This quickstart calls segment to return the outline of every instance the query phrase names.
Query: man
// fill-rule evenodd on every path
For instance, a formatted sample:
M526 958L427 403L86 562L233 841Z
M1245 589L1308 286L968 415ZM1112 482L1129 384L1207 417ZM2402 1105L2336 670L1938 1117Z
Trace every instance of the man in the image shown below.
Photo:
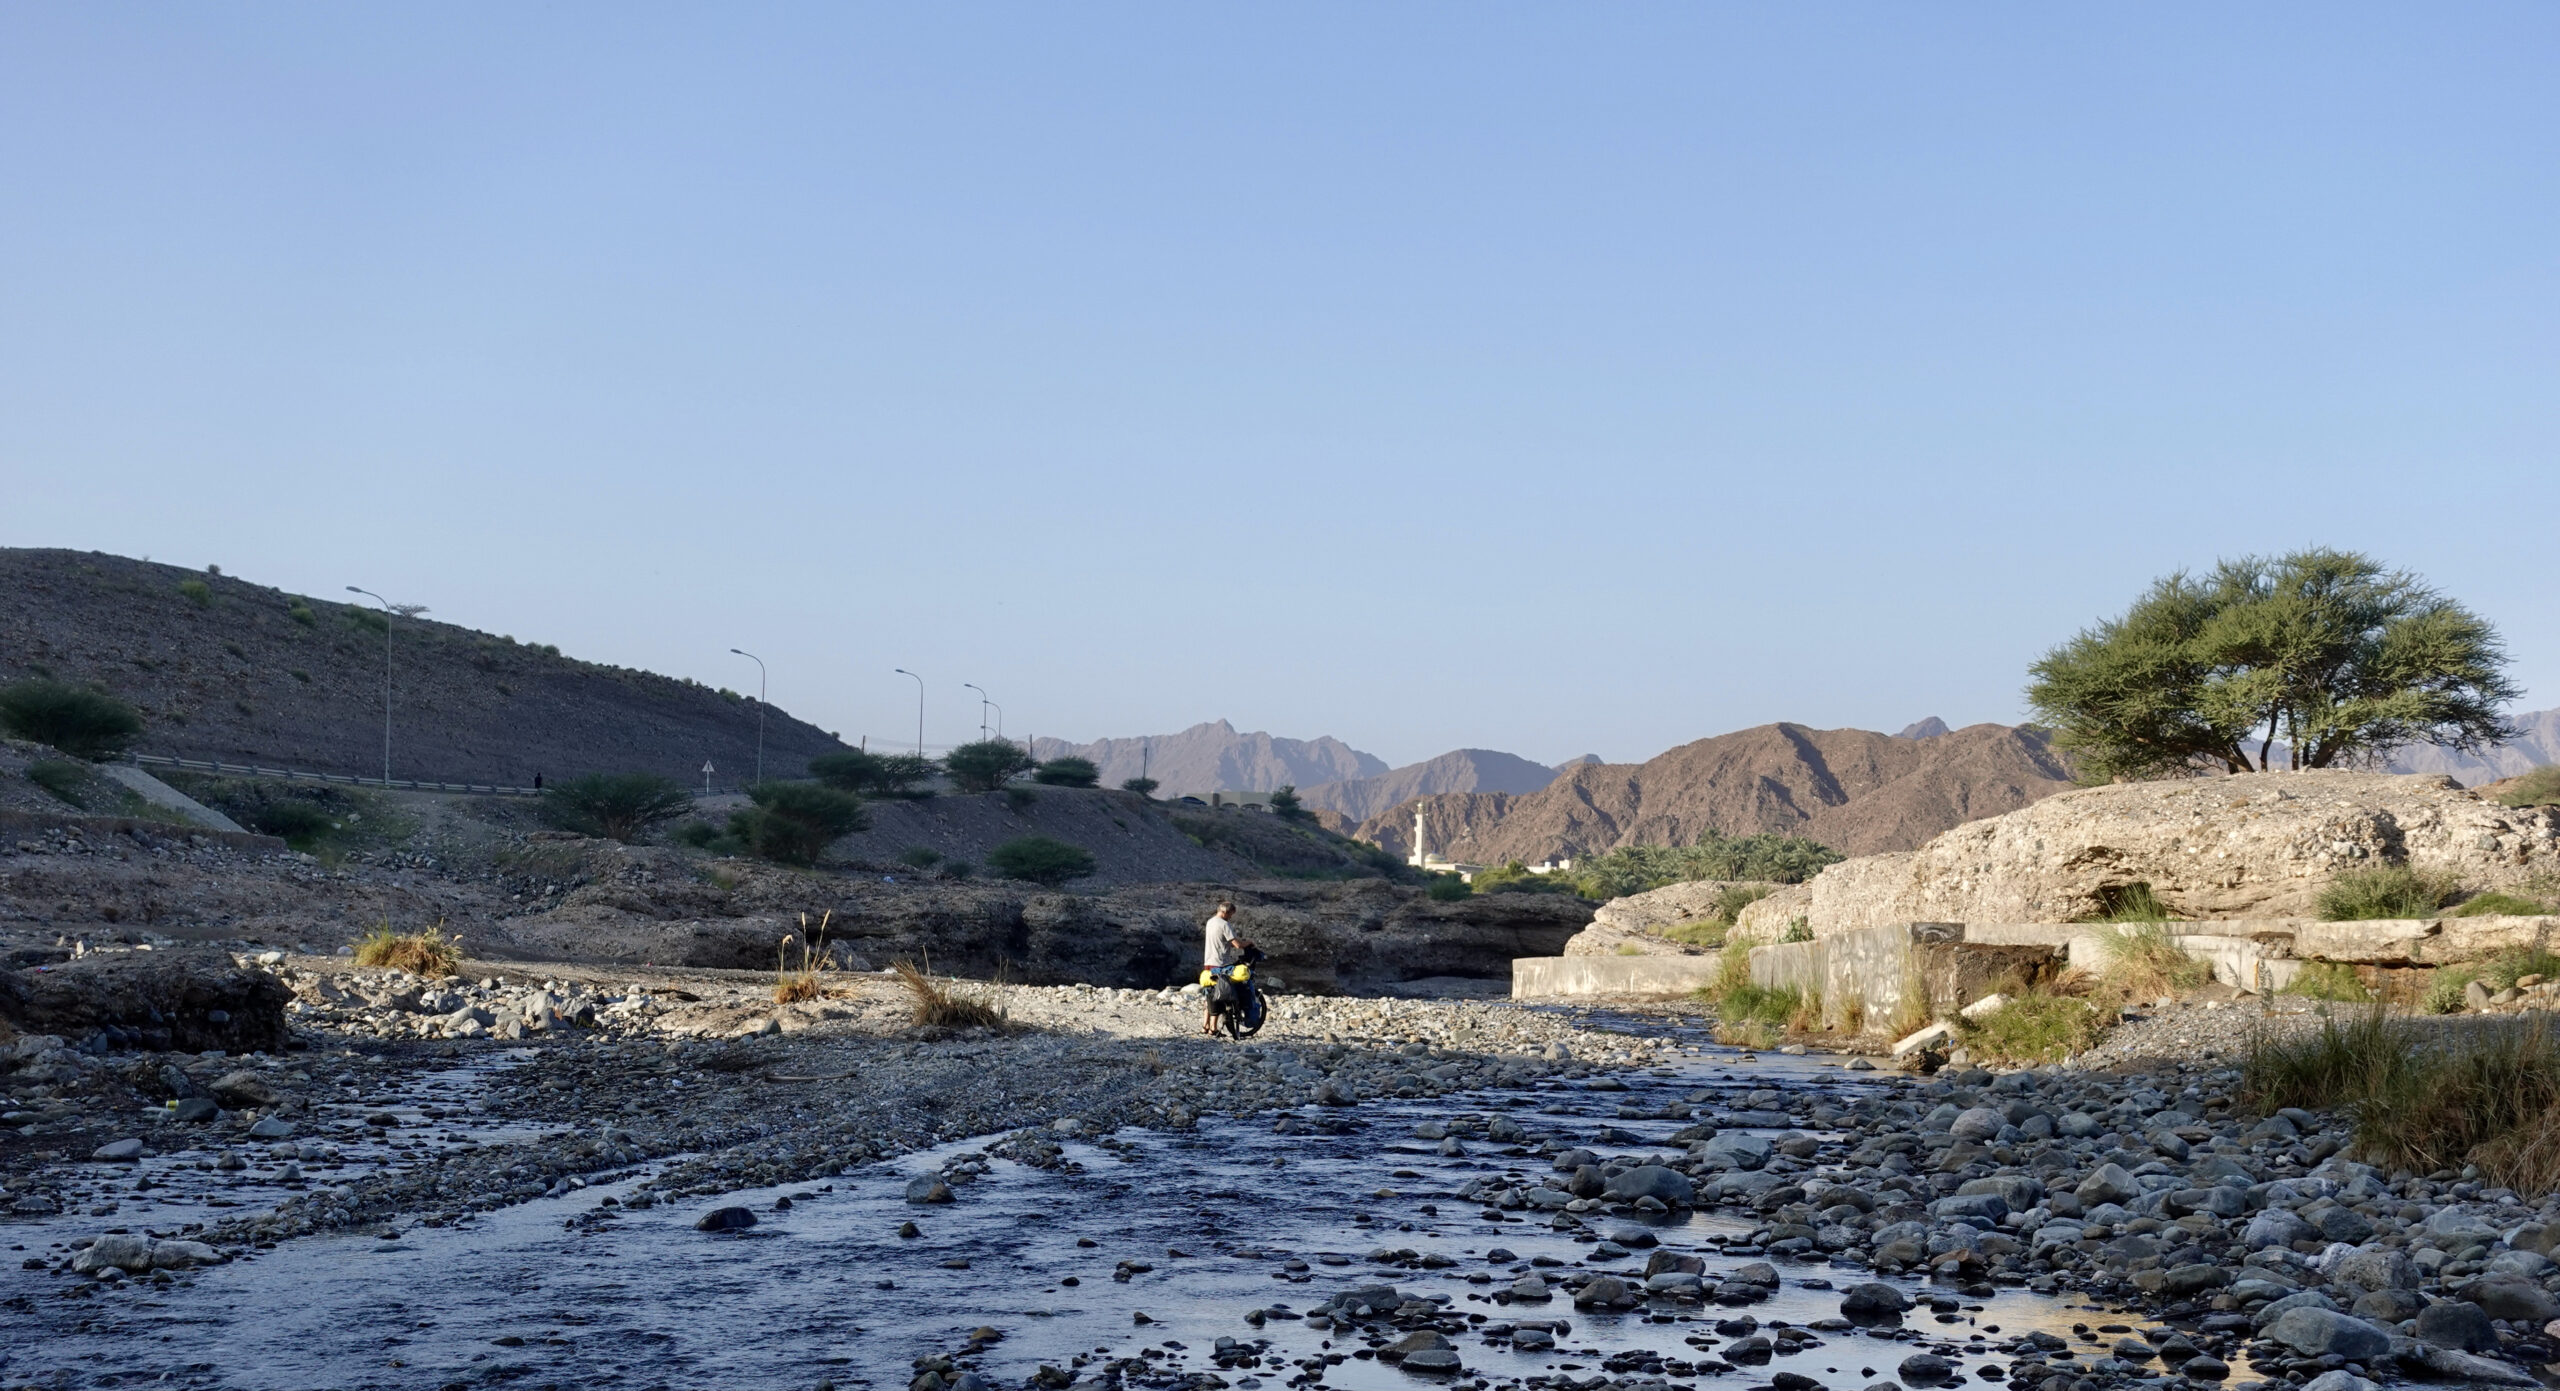
M1240 943L1232 927L1234 904L1230 901L1222 901L1204 925L1204 969L1213 972L1222 972L1234 963ZM1212 1035L1216 1032L1215 1021L1214 994L1204 992L1204 1017L1202 1033Z

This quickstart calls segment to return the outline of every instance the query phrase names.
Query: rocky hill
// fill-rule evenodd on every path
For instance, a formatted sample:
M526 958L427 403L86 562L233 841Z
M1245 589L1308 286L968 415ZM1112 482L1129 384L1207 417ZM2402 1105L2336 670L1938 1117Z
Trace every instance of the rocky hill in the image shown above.
M1143 773L1159 782L1161 796L1202 795L1218 790L1267 791L1287 784L1304 788L1326 783L1371 778L1390 771L1384 761L1330 737L1302 740L1276 737L1264 732L1241 733L1224 719L1195 725L1176 734L1103 739L1081 744L1046 737L1031 740L1031 754L1043 760L1070 755L1090 759L1100 768L1104 785L1114 787Z
M2025 729L1983 723L1928 738L1907 738L1860 730L1817 730L1782 722L1697 741L1640 764L1595 764L1573 768L1531 794L1455 793L1410 800L1362 824L1357 834L1400 854L1409 853L1415 803L1425 806L1435 854L1485 864L1604 852L1624 845L1690 845L1709 829L1733 835L1767 831L1805 835L1850 855L1914 848L1958 823L2011 811L2073 786L2068 771L2040 735Z
M2474 754L2426 746L2398 750L2389 762L2391 772L2450 775L2470 788L2522 774L2536 767L2560 761L2560 708L2515 714L2509 718L2519 728L2519 737Z
M1460 749L1371 778L1299 787L1299 794L1306 806L1338 813L1355 824L1424 795L1449 792L1527 793L1553 782L1561 771L1498 750Z
M137 750L191 758L379 775L382 756L384 642L379 611L290 594L227 576L102 554L40 549L0 549L0 682L39 674L103 687L140 708L149 724ZM699 785L706 759L729 786L749 777L755 761L757 713L752 700L651 673L580 661L550 649L419 617L399 620L393 639L393 774L399 778L520 783L593 771L649 770ZM833 735L769 708L764 732L767 773L796 776L811 755L840 747Z
M2102 911L2112 896L2141 883L2179 919L2308 917L2321 889L2342 871L2401 862L2470 890L2537 891L2560 870L2560 814L2498 807L2441 776L2322 770L2127 783L2073 790L2006 815L1957 827L1913 851L1852 858L1744 910L1741 929L1764 936L1803 916L1818 936L1899 921L1991 923L2068 922Z

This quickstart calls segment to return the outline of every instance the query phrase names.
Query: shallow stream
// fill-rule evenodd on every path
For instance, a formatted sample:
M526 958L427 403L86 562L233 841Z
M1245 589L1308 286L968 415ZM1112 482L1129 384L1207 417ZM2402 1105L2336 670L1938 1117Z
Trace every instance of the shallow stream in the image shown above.
M0 1335L0 1387L158 1385L282 1388L608 1387L905 1388L919 1358L942 1353L996 1386L1023 1386L1038 1368L1144 1355L1166 1371L1208 1372L1215 1339L1267 1340L1258 1366L1215 1369L1225 1386L1278 1388L1304 1376L1300 1360L1335 1353L1321 1384L1351 1390L1433 1384L1375 1359L1351 1330L1311 1328L1301 1316L1345 1288L1387 1283L1497 1325L1526 1320L1569 1323L1549 1351L1515 1350L1476 1331L1456 1337L1465 1386L1540 1377L1553 1386L1649 1372L1715 1355L1717 1321L1749 1314L1764 1327L1817 1325L1812 1342L1769 1363L1674 1384L1746 1386L1794 1370L1836 1391L1858 1391L1924 1348L1957 1363L1963 1381L2005 1361L1988 1346L2032 1327L2056 1333L2095 1357L2129 1319L2020 1289L1974 1299L1897 1280L1924 1301L1894 1330L1838 1326L1838 1286L1872 1278L1857 1268L1766 1256L1742 1242L1755 1223L1723 1209L1647 1221L1662 1246L1704 1257L1709 1277L1769 1258L1784 1280L1773 1298L1744 1310L1664 1302L1614 1314L1575 1310L1567 1291L1542 1304L1496 1302L1533 1260L1640 1275L1647 1253L1596 1260L1591 1239L1525 1210L1496 1223L1455 1190L1480 1175L1549 1176L1546 1160L1469 1137L1456 1155L1413 1133L1421 1121L1507 1113L1534 1135L1558 1133L1611 1154L1663 1149L1672 1130L1741 1106L1743 1091L1771 1087L1786 1098L1759 1108L1800 1114L1814 1093L1890 1085L1819 1058L1748 1056L1703 1043L1677 1066L1601 1079L1296 1114L1310 1133L1275 1134L1273 1117L1204 1119L1195 1135L1128 1131L1104 1144L1066 1142L1064 1167L1042 1168L984 1155L985 1141L950 1145L831 1180L632 1209L633 1178L521 1204L450 1228L298 1239L177 1283L62 1297L78 1276L0 1269L0 1298L32 1297ZM952 1205L908 1204L907 1180L975 1157ZM743 1233L697 1232L703 1213L735 1203L760 1219ZM1448 1261L1437 1269L1377 1263L1370 1253L1403 1250ZM1689 1119L1664 1116L1666 1107L1704 1089L1716 1094ZM1625 1223L1594 1212L1586 1225L1602 1233Z

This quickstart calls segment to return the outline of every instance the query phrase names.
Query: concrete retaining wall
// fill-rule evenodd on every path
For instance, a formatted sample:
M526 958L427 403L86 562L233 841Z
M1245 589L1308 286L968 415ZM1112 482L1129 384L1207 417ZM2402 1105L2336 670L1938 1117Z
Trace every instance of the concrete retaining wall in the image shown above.
M1693 956L1595 957L1544 957L1514 959L1511 996L1515 999L1602 995L1683 996L1707 985L1716 977L1718 954Z

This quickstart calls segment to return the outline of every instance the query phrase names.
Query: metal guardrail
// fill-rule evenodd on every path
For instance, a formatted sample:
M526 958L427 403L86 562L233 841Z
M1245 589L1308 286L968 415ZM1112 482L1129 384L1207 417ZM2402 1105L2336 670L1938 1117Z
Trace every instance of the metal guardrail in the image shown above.
M228 775L325 782L350 786L470 794L535 797L540 795L540 789L522 786L470 784L380 778L194 760L146 754L128 754L127 760L147 769L155 767Z

